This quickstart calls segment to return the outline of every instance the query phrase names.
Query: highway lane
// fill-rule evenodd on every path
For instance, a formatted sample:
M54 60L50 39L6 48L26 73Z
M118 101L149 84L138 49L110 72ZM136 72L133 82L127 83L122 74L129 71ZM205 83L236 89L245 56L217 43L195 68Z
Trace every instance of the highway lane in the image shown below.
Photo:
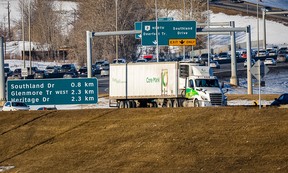
M213 69L214 73L214 75L218 77L220 81L231 77L231 64L229 63L225 63L227 64L220 64L220 69ZM99 75L95 76L98 80L98 84L99 94L109 94L109 76L106 76L102 77ZM247 68L244 67L244 63L243 62L239 62L238 64L237 62L237 74L238 78L246 78L247 76ZM275 66L268 66L268 69L269 67L271 73L277 73L278 70L287 70L287 74L288 72L288 62L284 63L277 63L277 65Z
M257 5L252 3L247 2L241 3L233 3L229 0L217 0L219 1L211 2L210 6L213 8L214 7L221 8L225 9L238 11L242 13L244 15L252 15L257 16ZM268 19L272 19L277 21L286 23L288 26L288 17L287 17L282 14L278 14L280 15L267 15L266 18ZM280 11L283 9L273 8L272 7L272 11ZM262 13L261 9L259 9L259 16L262 17ZM259 8L263 7L260 5L259 5Z

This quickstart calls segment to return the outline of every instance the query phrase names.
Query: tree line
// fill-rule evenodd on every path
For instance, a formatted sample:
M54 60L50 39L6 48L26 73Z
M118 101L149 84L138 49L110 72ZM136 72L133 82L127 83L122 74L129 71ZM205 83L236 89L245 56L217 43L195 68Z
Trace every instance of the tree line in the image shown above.
M30 16L31 41L39 43L39 48L48 49L49 54L42 58L58 60L60 55L56 52L63 49L69 51L66 58L82 64L86 61L86 31L102 32L111 31L115 31L134 30L134 22L155 20L155 0L143 0L139 1L133 0L113 0L109 1L105 0L70 0L68 1L77 3L77 7L68 13L57 9L54 0L23 0L19 0L19 10L23 11L23 22L20 18L16 23L11 36L12 40L21 40L23 36L22 33L22 26L24 22L25 41L28 41L28 35L29 18ZM111 61L116 57L116 43L118 46L118 57L121 58L125 57L128 60L135 60L139 55L137 51L141 41L136 39L134 35L122 35L120 36L104 36L93 39L93 61L105 59ZM157 5L159 12L159 17L165 17L173 15L180 16L180 20L195 20L198 22L206 22L205 14L206 6L206 0L158 0ZM200 46L204 39L197 36L197 45ZM161 47L160 53L166 53L169 51L167 47ZM68 16L72 21L65 21L65 26L62 21ZM3 30L0 27L0 32ZM188 47L187 50L192 49Z

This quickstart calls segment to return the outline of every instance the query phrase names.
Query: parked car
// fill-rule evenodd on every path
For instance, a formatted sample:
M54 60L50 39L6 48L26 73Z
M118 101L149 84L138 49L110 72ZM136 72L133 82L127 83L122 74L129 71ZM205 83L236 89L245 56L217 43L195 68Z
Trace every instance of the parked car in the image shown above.
M77 78L78 77L78 73L77 72L69 71L70 72L66 72L63 76L63 78Z
M74 64L63 64L61 67L60 72L62 73L71 72L78 73L76 68Z
M286 94L282 94L279 98L275 98L275 99L271 104L271 106L275 106L286 105L288 104L288 93L284 93Z
M122 63L126 63L126 60L124 59L117 59L119 60L115 59L114 58L113 63L120 63L118 64Z
M86 66L82 67L78 70L78 73L79 77L87 77L88 76L87 73L88 71ZM100 74L100 70L99 69L101 68L94 65L94 68L92 65L92 76L95 76L96 74Z
M27 71L30 76L31 73L32 77L35 73L35 72L39 70L37 67L30 67L32 68L28 67L27 66ZM31 72L30 74L30 70L31 68Z
M148 61L145 59L138 59L137 58L136 63L144 63Z
M211 61L210 62L210 66L211 68L215 68L220 69L220 63L219 65L218 61L213 60Z
M22 77L22 69L20 68L16 68L13 72L12 76L10 77L12 78L8 77L8 79L21 79Z
M221 60L227 59L231 59L231 58L228 52L222 52L218 54L218 59Z
M288 58L288 52L287 54L285 50L281 50L283 51L279 51L277 57L276 61L279 62L286 62Z
M100 61L96 61L95 65L97 68L97 66L101 67L103 64L107 64L108 63L109 65L109 62L105 60L98 60Z
M208 53L202 53L199 57L200 62L201 61L208 62ZM210 54L210 61L212 58L212 54Z
M268 54L269 53L265 50L259 50L256 55L258 57L266 57Z
M37 71L36 71L34 75L34 79L42 79L47 78L48 74L47 71L43 70L39 70Z
M268 50L268 56L277 56L277 50L275 49L272 49Z
M9 67L4 67L4 73L5 77L8 77L13 75L13 71L11 71Z
M2 109L2 111L15 111L26 110L30 110L30 107L23 102L17 102L11 101L7 101L4 105Z
M266 58L264 62L265 65L275 65L278 63L272 58Z
M251 59L251 67L256 63L255 59ZM247 67L247 58L244 63L244 67Z
M58 73L60 69L56 66L48 66L44 69L48 72L46 73L51 73L49 74L54 73Z

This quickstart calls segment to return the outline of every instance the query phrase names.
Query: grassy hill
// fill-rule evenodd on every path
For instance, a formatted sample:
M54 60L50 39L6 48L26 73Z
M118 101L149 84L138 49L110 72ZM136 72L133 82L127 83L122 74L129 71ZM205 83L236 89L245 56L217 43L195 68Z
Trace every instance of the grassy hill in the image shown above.
M273 108L269 107L261 109L249 107L214 107L212 108L201 108L115 109L74 110L70 111L38 111L16 112L0 112L0 166L16 166L6 172L54 172L166 172L286 172L288 168L288 116L287 109Z

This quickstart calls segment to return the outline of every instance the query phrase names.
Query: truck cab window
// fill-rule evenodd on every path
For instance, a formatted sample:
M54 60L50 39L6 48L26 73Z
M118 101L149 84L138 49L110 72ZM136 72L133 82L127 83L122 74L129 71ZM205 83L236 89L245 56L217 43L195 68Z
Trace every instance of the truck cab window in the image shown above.
M192 88L194 88L194 81L193 80L189 80L189 86Z

